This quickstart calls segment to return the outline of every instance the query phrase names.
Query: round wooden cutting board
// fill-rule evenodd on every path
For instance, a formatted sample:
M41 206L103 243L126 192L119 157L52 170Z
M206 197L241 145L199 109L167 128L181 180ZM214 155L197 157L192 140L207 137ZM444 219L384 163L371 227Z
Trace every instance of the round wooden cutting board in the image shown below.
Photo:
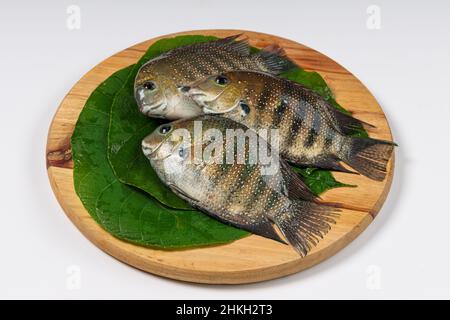
M380 183L358 175L335 173L336 179L345 183L357 185L357 188L338 188L328 191L322 195L324 201L337 202L343 205L341 216L323 240L304 258L300 258L298 254L288 246L259 236L253 235L226 245L172 251L152 249L138 246L119 240L105 231L91 218L74 191L70 139L79 114L92 91L103 81L116 71L135 63L152 43L159 39L184 34L213 35L219 37L224 37L244 32L252 46L261 48L272 43L277 43L285 49L289 58L308 71L316 71L322 75L334 93L337 101L356 117L377 127L369 130L370 137L388 140L392 140L390 129L384 113L375 99L362 83L348 71L325 55L298 43L271 35L239 30L202 30L167 35L138 44L114 55L99 64L81 78L65 97L54 117L49 130L46 154L48 175L55 195L68 217L86 237L101 249L121 261L148 272L169 278L194 282L216 284L234 284L255 282L282 277L303 270L316 264L331 256L344 247L356 237L371 223L383 204L390 188L394 167L394 158L389 161L387 178Z

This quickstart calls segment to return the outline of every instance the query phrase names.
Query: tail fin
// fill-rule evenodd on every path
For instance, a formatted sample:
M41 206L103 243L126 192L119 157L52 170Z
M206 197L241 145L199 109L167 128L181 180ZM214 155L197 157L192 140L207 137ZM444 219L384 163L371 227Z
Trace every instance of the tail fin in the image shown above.
M276 44L272 44L262 49L256 53L256 57L260 59L262 63L262 67L263 71L273 74L277 75L281 73L289 70L296 67L295 63L290 60L287 56L283 48Z
M353 137L348 140L350 144L346 156L342 160L362 174L372 179L379 181L385 180L386 172L386 166L396 144L393 142L368 138L361 138Z
M322 205L317 203L299 200L292 202L292 205L285 211L275 216L273 220L291 246L303 257L310 251L312 247L316 245L330 229L330 225L335 223L335 219L339 216L339 209L333 207Z

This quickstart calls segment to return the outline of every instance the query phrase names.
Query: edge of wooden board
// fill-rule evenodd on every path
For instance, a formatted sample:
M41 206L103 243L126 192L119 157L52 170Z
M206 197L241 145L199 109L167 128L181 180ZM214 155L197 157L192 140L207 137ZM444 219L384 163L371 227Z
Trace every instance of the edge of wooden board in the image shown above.
M376 114L376 123L382 125L383 132L370 132L371 136L386 139L392 139L390 129L380 106L362 83L341 66L318 52L289 40L265 34L239 30L198 30L167 35L143 42L122 51L106 59L83 76L65 97L57 111L50 125L46 153L48 176L53 190L61 206L68 217L87 238L102 250L121 261L142 270L161 276L184 281L214 284L236 284L257 282L281 277L301 271L314 265L333 255L352 241L369 225L380 209L386 198L392 182L394 169L394 155L389 163L387 178L381 184L360 176L336 174L338 180L374 185L375 191L368 190L368 194L378 193L376 200L367 207L363 207L347 188L335 189L324 194L324 200L331 201L336 198L344 197L350 201L341 216L346 216L349 226L344 226L340 220L317 246L305 258L301 258L288 246L254 235L245 238L226 245L169 251L137 246L115 238L100 227L89 215L74 191L73 185L70 138L75 123L85 101L95 87L114 72L135 62L152 42L162 38L185 34L207 34L221 37L242 32L248 36L251 44L260 47L269 42L283 43L288 55L308 70L317 70L327 81L335 93L338 101L345 101L347 107L365 121L368 114ZM352 108L351 97L347 87L356 86L362 95L371 101L374 111L366 112L362 109ZM349 86L348 81L353 81Z

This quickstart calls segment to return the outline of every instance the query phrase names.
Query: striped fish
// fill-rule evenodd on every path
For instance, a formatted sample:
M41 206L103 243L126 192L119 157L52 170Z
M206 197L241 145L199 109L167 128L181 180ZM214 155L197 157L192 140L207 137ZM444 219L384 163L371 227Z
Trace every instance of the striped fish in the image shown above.
M191 117L202 113L195 103L180 91L182 85L209 75L232 70L253 70L267 72L273 74L278 74L293 67L293 63L286 58L282 49L275 45L268 46L257 53L251 53L248 43L244 40L238 40L239 35L208 42L192 44L171 50L149 61L141 67L136 76L134 89L135 97L141 112L148 116L153 117L171 119L177 119Z
M349 133L363 122L339 111L321 96L313 91L297 83L265 73L249 71L233 71L199 79L182 89L202 107L202 112L206 114L218 114L243 124L257 131L263 128L274 128L279 130L280 141L279 152L287 161L304 166L309 166L345 172L353 172L341 166L340 161L345 162L360 173L372 179L380 181L384 179L386 174L386 166L395 145L393 142L364 138L350 137Z
M200 210L221 221L264 237L283 242L282 236L303 257L327 233L338 214L338 209L318 202L310 190L282 159L275 157L278 170L268 174L262 170L266 164L250 161L250 155L255 151L250 142L245 144L242 153L237 150L237 139L227 140L219 137L225 137L229 129L246 133L254 132L243 125L229 119L218 116L205 115L192 119L180 120L160 126L142 141L143 151L161 180L178 195ZM195 135L195 123L201 123L204 134L200 140L190 139L179 139L187 132L191 138ZM214 146L215 161L207 161L206 151ZM230 158L234 161L227 161L227 146L236 151ZM201 161L195 161L196 147L200 149ZM205 133L210 129L215 130L214 139ZM238 155L245 155L243 160L239 161ZM280 230L281 236L276 230Z

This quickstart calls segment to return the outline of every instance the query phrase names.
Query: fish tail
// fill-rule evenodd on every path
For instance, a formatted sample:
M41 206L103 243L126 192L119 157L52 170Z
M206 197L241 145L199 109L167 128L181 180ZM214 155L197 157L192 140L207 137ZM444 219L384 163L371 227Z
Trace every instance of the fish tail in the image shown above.
M273 219L274 222L291 246L303 257L320 241L331 228L331 224L335 224L335 220L339 215L339 209L313 202L300 200L293 201L287 209L276 215Z
M360 173L374 180L381 181L385 179L387 164L396 144L393 142L368 138L350 137L348 140L348 147L342 160Z
M276 74L276 75L289 70L296 67L295 63L290 60L287 56L283 48L276 44L272 44L260 50L260 51L255 54L257 58L259 58L262 63L262 69L267 72L272 74Z

